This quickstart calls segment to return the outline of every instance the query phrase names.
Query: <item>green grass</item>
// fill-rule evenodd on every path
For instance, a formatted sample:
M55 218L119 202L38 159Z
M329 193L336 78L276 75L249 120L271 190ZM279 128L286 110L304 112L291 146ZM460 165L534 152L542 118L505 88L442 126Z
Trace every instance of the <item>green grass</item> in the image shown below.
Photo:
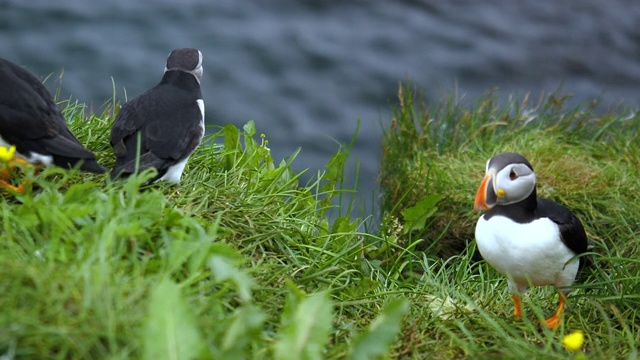
M446 259L444 264L437 260L430 267L411 261L420 283L433 285L421 289L421 293L433 294L435 288L442 298L448 296L459 306L472 305L473 311L455 317L448 326L439 321L423 327L432 331L419 337L424 350L443 346L424 341L424 337L448 340L451 356L523 358L527 356L549 358L566 356L557 342L560 334L575 329L583 329L587 337L585 348L588 358L637 358L640 341L640 247L640 114L624 109L597 114L593 105L569 109L564 106L566 98L553 93L535 102L528 98L514 99L503 105L498 104L491 94L478 100L474 106L460 106L452 98L428 107L410 84L401 86L394 117L384 135L380 180L383 192L384 224L405 224L401 230L387 225L387 234L403 246L401 252L428 259L433 257ZM565 326L559 333L539 330L536 321L550 315L557 301L555 290L542 288L530 290L525 303L531 307L525 323L513 322L511 318L512 305L503 279L478 257L476 252L473 233L479 213L471 211L475 192L484 174L486 161L495 154L506 151L520 152L528 158L536 171L539 195L562 203L574 211L583 222L594 247L596 267L586 272L569 299L570 308Z
M144 187L148 172L117 183L105 182L105 177L58 169L25 170L32 184L23 195L2 194L0 240L0 351L6 358L343 359L410 358L568 358L574 356L560 345L564 334L579 328L586 332L584 351L589 358L636 358L640 342L638 236L640 217L638 117L625 114L595 115L592 109L563 109L562 100L554 96L535 106L518 100L501 107L489 96L470 109L448 101L428 108L404 85L391 125L385 134L381 181L384 190L383 219L349 217L348 200L354 193L341 184L349 146L341 147L327 162L326 168L304 184L290 166L297 153L282 161L271 158L268 142L250 121L241 129L228 125L213 129L188 164L180 187L163 184ZM486 160L497 151L516 150L525 154L537 170L541 194L559 201L577 211L595 245L597 266L571 294L564 326L556 331L541 329L537 322L554 309L557 296L551 288L533 288L525 298L526 315L521 322L511 319L512 306L505 280L474 255L473 228L478 215L470 209ZM81 104L67 101L64 113L74 134L108 167L114 160L106 137L117 108L107 103L101 113L89 114Z

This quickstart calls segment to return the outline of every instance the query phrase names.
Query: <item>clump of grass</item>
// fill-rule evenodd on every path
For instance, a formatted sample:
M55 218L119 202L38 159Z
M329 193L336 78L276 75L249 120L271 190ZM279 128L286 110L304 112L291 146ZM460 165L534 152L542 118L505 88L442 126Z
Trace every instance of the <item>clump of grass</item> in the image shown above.
M383 229L400 229L385 235L394 239L394 243L410 245L392 247L382 260L403 258L412 265L421 285L412 288L418 295L412 301L413 316L397 349L402 354L423 354L434 348L442 349L443 359L458 356L519 358L530 357L567 357L556 333L539 329L537 322L552 311L558 298L553 289L533 288L527 297L529 316L521 323L511 321L512 304L504 280L475 254L474 230L479 214L472 211L473 198L488 159L499 152L512 151L523 153L536 169L539 195L560 202L574 211L584 224L590 239L595 245L593 257L597 266L576 287L570 298L571 309L562 332L577 328L587 331L586 354L595 358L638 357L638 284L640 280L638 228L640 220L640 202L638 174L640 115L625 110L598 115L594 105L569 109L564 106L565 98L554 93L532 104L529 97L499 105L490 93L471 107L462 106L449 99L438 105L427 107L409 84L401 86L393 118L384 136L380 180L383 192ZM436 196L443 198L429 209L421 227L409 227L414 210L426 199ZM435 302L455 315L443 317L429 305Z
M341 180L348 148L341 148L328 162L327 169L305 185L290 166L296 154L278 163L272 157L265 136L258 137L254 122L248 122L242 130L230 125L211 130L204 143L191 158L179 188L162 184L143 186L153 174L148 171L123 181L111 182L100 176L53 168L25 174L32 183L24 194L3 194L0 252L0 308L8 310L0 313L0 354L12 357L113 358L278 358L282 359L379 356L386 354L407 308L407 302L374 295L373 287L361 288L368 278L362 270L361 252L370 245L369 235L358 231L361 220L345 217L329 220L326 215L343 191L338 185ZM72 132L108 166L113 162L107 135L118 106L110 104L102 114L85 114L82 104L67 102L64 112ZM364 293L371 295L368 300L358 303Z
M398 104L389 128L384 134L380 181L383 193L383 210L388 216L403 219L402 212L430 194L441 194L446 200L439 203L435 223L422 234L412 234L423 239L430 245L438 240L437 252L445 257L459 253L473 237L473 228L478 215L471 210L476 188L484 173L484 165L489 158L500 152L511 151L520 152L528 158L537 172L539 195L564 203L580 215L583 221L591 224L600 222L614 211L627 211L628 205L638 203L637 187L638 161L640 153L636 144L639 136L640 120L635 113L596 115L595 107L564 108L566 98L553 94L532 104L530 98L513 99L503 106L499 105L491 94L481 99L471 109L457 104L451 98L433 107L427 107L408 84L400 87ZM593 233L597 234L618 224L620 217L610 219ZM635 208L622 218L630 218Z

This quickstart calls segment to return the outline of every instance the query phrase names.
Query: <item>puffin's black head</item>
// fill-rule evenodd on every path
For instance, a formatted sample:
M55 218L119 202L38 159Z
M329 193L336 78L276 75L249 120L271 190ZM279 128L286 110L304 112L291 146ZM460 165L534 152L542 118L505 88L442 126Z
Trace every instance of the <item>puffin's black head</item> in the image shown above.
M531 165L526 158L517 153L501 153L490 159L487 163L485 176L477 192L474 204L474 210L487 210L497 205L507 205L519 202L525 199L535 190L536 182L535 174Z
M172 51L168 57L165 72L170 71L181 71L189 73L193 75L200 84L203 73L202 60L202 54L198 49L190 48L180 48Z

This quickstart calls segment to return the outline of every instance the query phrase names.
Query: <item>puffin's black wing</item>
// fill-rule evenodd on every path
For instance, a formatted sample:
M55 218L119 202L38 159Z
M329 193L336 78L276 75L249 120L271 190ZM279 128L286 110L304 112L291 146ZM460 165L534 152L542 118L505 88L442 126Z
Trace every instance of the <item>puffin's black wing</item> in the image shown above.
M537 210L545 216L549 218L557 224L559 228L562 242L577 255L587 252L588 248L588 241L586 233L581 222L573 213L563 206L550 200L538 198L538 206ZM580 259L582 263L583 258Z
M127 103L120 110L112 126L110 136L110 143L114 150L117 159L127 156L127 148L124 142L143 128L145 117L143 116L139 116L137 109L140 105L137 104L142 101L140 96Z
M0 59L0 110L0 129L5 139L12 143L19 143L23 140L29 140L55 137L58 129L56 123L60 115L47 90L37 78L22 68L6 60ZM17 148L19 144L15 144Z
M147 147L158 157L169 160L180 160L192 153L198 145L203 135L203 129L201 124L203 116L197 103L193 99L182 103L178 102L165 110L165 120L155 122L148 127L146 134ZM176 127L175 124L181 124Z
M84 148L69 130L63 117L45 86L32 74L21 67L0 58L0 134L4 140L15 146L19 153L26 154L33 152L44 155L52 155L56 165L63 167L71 167L82 160L81 170L103 173L107 170L95 162L95 155Z
M175 164L193 152L200 142L203 132L201 125L202 115L193 94L171 86L165 83L161 83L128 103L122 109L113 125L110 140L116 156L116 163L112 175L116 176L122 173L131 173L135 171L136 159L138 148L138 133L141 133L140 156L138 164L140 170L151 167L156 168L161 175L169 167Z

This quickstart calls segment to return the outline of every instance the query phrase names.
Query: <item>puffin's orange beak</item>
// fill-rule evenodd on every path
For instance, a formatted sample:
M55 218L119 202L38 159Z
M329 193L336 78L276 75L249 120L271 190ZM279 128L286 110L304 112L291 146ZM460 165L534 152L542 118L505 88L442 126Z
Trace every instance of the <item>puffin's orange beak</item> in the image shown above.
M487 210L491 208L495 205L497 201L497 197L494 191L493 187L492 174L488 173L483 179L477 191L474 203L474 210L478 211Z

